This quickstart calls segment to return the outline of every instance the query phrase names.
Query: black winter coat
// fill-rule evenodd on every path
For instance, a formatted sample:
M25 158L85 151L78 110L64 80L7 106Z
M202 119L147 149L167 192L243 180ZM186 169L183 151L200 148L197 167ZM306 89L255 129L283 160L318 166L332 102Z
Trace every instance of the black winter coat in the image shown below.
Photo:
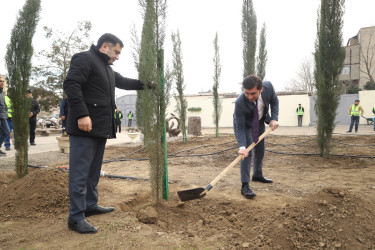
M31 98L31 102L30 111L31 112L34 114L33 116L29 118L29 121L36 122L37 120L37 114L41 113L40 112L40 109L38 101L34 98Z
M113 112L115 109L115 87L127 90L139 90L143 89L142 81L126 78L114 71L108 63L109 57L98 50L93 44L89 51L83 52L76 54L72 57L70 68L65 81L64 80L63 87L68 99L69 110L67 122L67 133L70 135L91 137L116 138ZM92 121L92 131L88 132L78 129L78 119L89 115Z

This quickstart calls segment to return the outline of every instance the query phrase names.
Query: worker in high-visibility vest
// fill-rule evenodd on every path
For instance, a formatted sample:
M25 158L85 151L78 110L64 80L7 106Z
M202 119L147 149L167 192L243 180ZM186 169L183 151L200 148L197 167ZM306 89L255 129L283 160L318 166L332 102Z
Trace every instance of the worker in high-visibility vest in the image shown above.
M114 115L115 121L115 126L116 126L115 130L117 134L117 130L120 134L121 132L121 124L123 116L122 112L118 109L120 108L116 108Z
M5 101L8 108L8 115L7 122L9 129L10 133L12 132L13 128L12 115L13 112L12 107L12 103L10 98L9 97L9 93L5 97ZM4 144L5 150L9 151L11 146L10 139L10 134L9 134L7 138L5 139ZM9 92L9 89L8 91Z
M128 127L131 127L132 124L133 114L130 110L127 116L128 118Z
M0 157L5 157L6 155L6 153L1 150L1 147L3 143L10 133L7 122L6 122L8 115L8 109L5 101L5 97L3 93L3 89L5 84L5 78L1 76L0 77Z
M347 132L352 132L353 126L355 123L355 132L359 131L358 130L358 127L360 115L363 116L364 112L364 109L359 105L360 101L359 100L355 100L354 104L350 106L348 113L350 117L351 115L351 121L349 129Z
M299 106L297 108L296 113L297 111L298 121L298 127L302 127L302 120L304 112L304 109L301 105L300 103Z

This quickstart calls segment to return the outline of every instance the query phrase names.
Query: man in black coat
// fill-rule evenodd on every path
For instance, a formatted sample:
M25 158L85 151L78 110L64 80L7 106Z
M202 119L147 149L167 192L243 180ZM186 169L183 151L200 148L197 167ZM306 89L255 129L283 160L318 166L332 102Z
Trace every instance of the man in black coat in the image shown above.
M118 109L120 108L116 108L116 110L114 116L115 116L116 132L117 134L117 130L120 134L121 132L121 124L123 116L122 112Z
M107 139L116 137L113 111L115 110L115 87L127 90L143 90L142 81L125 78L111 68L114 61L118 59L123 47L122 41L114 35L107 33L99 38L96 46L92 45L90 50L76 54L72 58L70 68L63 87L68 99L69 110L67 122L67 132L70 137L69 184L70 208L68 223L69 229L81 233L96 233L97 229L86 220L88 216L115 211L113 207L103 207L98 204L98 192L97 187L99 180L104 152Z
M29 142L30 140L30 145L34 146L36 145L35 140L35 135L37 118L37 114L39 114L40 110L39 104L38 103L36 99L32 97L32 92L29 88L27 91L26 97L31 99L31 104L29 114L29 121L30 131L30 135Z

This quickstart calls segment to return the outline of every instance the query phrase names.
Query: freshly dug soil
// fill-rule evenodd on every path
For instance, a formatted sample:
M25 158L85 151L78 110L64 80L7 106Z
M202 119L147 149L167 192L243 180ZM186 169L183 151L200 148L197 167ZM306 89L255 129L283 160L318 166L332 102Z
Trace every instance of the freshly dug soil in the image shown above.
M41 169L30 168L30 174L16 181L14 170L3 166L0 171L0 249L176 249L180 248L197 249L375 249L375 135L359 136L333 135L332 157L326 159L319 156L314 136L281 136L271 135L266 140L266 151L263 170L265 176L274 180L273 184L250 183L251 188L257 195L254 200L245 199L240 193L240 184L239 164L220 180L204 198L180 203L176 191L205 186L237 157L237 146L233 135L221 135L220 138L205 136L189 138L188 142L176 141L168 143L168 155L169 201L161 200L157 206L151 195L147 155L141 144L128 144L107 147L103 169L106 175L114 175L134 178L125 179L102 177L99 184L99 200L102 205L116 207L113 213L87 218L91 223L99 228L96 235L80 235L67 229L67 221L69 205L68 186L68 159L64 158ZM56 153L38 155L39 160L44 163Z

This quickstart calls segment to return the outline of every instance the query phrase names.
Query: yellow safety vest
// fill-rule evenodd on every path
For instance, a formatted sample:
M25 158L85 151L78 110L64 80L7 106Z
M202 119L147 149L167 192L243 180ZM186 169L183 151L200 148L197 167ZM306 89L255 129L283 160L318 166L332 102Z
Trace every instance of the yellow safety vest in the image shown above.
M353 103L351 110L351 116L359 116L360 115L359 106L358 104L356 108L354 104Z
M119 117L120 123L123 117L122 113L119 112ZM116 114L117 114L115 110L114 115L115 120L116 118Z
M8 117L11 118L12 116L12 111L13 113L12 108L12 103L9 97L7 96L5 96L5 100L8 110Z
M297 115L303 115L304 114L303 109L302 107L298 107Z

